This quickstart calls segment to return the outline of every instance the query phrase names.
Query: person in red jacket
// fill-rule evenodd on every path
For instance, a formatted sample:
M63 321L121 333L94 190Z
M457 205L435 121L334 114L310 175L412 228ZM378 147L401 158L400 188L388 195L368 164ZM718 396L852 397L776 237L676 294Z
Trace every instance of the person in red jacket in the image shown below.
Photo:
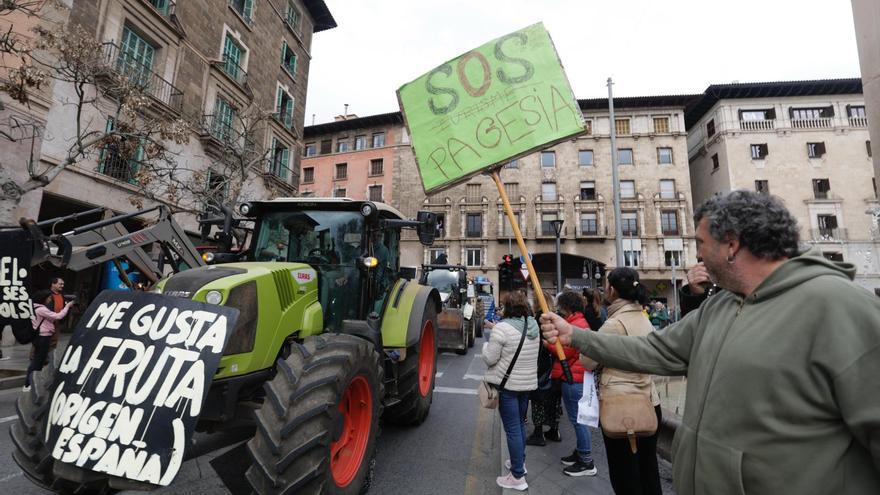
M572 373L574 383L565 382L560 361L555 361L550 377L555 380L562 380L562 402L567 415L574 429L577 441L575 449L571 455L561 458L562 464L566 466L563 470L564 474L570 476L593 476L597 474L597 470L591 456L591 435L588 426L577 423L578 409L578 403L583 394L584 373L589 373L579 362L580 352L572 347L564 347L565 356ZM589 330L590 328L583 314L585 302L583 296L573 291L566 291L557 296L557 312L569 322L575 328ZM555 355L555 346L551 346L553 351Z

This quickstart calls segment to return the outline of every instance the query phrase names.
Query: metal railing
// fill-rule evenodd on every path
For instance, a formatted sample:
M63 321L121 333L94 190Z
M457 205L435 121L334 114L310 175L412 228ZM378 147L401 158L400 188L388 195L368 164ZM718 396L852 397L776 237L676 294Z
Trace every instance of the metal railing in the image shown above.
M814 129L833 128L833 118L816 118L814 119L792 119L792 127L796 129Z
M268 161L267 166L267 173L268 173L277 177L284 182L288 182L292 174L290 169L287 165L283 164L281 158L273 158Z
M747 131L757 131L774 130L775 126L775 120L770 119L766 120L740 120L740 129Z
M228 54L224 54L222 60L215 62L223 71L239 85L244 86L247 81L247 73L241 66L230 58Z
M137 171L140 167L140 162L133 159L127 159L121 156L112 146L108 146L103 152L99 164L98 172L117 180L133 184L137 184L136 175Z
M126 77L130 81L141 88L145 93L176 111L182 110L183 92L153 71L151 67L144 65L113 42L102 43L103 63L119 75Z
M146 0L150 5L164 17L169 18L173 15L175 11L176 3L172 0Z
M838 241L847 239L847 229L843 228L819 228L815 229L811 229L811 235L813 240L818 242L829 241Z
M292 113L287 113L282 110L274 114L275 119L285 127L288 129L293 129L293 120Z
M867 117L849 117L849 125L853 127L868 127L868 122Z
M256 152L256 143L246 135L235 128L233 123L226 122L218 116L211 114L207 114L202 116L201 126L203 135L208 135L225 145L229 147L231 152L240 155L247 152Z

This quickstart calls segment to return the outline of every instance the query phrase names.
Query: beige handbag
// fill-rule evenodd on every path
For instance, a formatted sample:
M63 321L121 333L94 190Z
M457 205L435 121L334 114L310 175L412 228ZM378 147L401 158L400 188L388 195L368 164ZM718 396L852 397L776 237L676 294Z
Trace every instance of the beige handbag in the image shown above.
M600 397L600 423L603 433L610 438L628 438L631 450L633 454L637 453L637 437L645 437L654 435L658 428L657 416L649 394L633 393ZM624 332L628 334L624 325Z
M498 407L499 399L499 389L502 389L506 383L522 348L527 329L527 316L524 320L524 325L521 338L517 349L500 384L496 386L495 384L490 383L484 378L478 387L478 398L483 408L494 409Z

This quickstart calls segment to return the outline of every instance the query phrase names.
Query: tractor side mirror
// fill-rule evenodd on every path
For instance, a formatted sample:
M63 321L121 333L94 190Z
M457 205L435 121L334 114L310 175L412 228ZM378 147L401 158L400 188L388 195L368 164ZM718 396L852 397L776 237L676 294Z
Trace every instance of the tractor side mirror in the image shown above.
M417 230L420 243L426 246L432 245L436 236L438 218L436 213L425 211L418 211L416 219L419 224L418 230Z

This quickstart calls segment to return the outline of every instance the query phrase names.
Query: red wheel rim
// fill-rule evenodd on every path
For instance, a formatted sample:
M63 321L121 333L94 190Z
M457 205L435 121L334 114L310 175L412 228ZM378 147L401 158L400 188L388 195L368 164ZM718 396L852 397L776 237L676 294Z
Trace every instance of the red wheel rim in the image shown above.
M431 385L435 372L434 368L435 356L435 346L433 324L430 320L425 322L422 333L419 356L419 391L422 397L427 397L431 389Z
M345 392L339 405L339 409L344 423L339 439L331 444L331 472L337 486L342 487L348 486L354 479L362 463L370 436L372 421L372 404L373 398L369 383L364 376L359 375L352 380Z

